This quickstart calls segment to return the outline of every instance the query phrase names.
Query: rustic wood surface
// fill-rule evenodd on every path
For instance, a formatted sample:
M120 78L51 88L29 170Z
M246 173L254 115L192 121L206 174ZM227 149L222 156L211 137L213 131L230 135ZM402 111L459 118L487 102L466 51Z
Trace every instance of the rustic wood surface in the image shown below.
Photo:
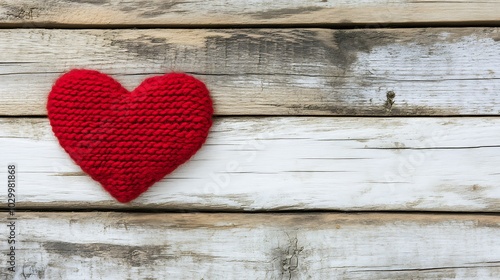
M414 1L400 0L387 1L377 0L319 0L315 1L283 0L224 1L220 0L205 1L199 0L186 1L180 0L164 1L160 0L140 1L118 0L50 0L43 1L25 0L0 0L0 25L15 27L53 27L116 26L226 26L273 25L354 26L362 26L366 27L400 25L445 25L498 24L500 20L500 1L494 0L471 1L467 0Z
M262 118L217 118L206 144L193 159L158 183L131 204L125 205L117 203L95 182L78 168L57 143L45 118L0 119L0 152L3 162L14 162L18 164L19 180L18 193L18 207L29 209L40 207L48 209L108 208L206 210L243 211L302 210L376 210L477 211L500 212L500 118L340 118L272 117ZM0 176L4 176L7 170L1 169Z
M420 1L344 0L150 1L110 0L0 0L0 178L6 178L6 164L17 164L16 211L16 274L4 270L7 265L9 212L1 216L0 279L345 279L497 279L500 274L500 117L500 65L500 0L468 1L462 0ZM56 77L73 68L92 68L112 75L131 90L146 77L172 71L188 72L207 83L215 103L216 119L207 143L195 157L130 204L119 204L75 165L56 142L46 118L46 97ZM6 211L7 189L0 193L1 211ZM332 211L354 211L343 214Z
M148 214L94 212L90 213L18 213L18 279L107 279L353 279L497 279L500 274L500 244L497 239L500 234L500 217L468 215L360 214ZM7 251L6 242L0 242L1 252ZM0 254L2 264L6 263L6 254ZM2 269L0 275L8 277Z
M0 115L45 115L46 96L57 77L72 68L93 68L110 74L132 90L145 77L171 71L190 72L206 82L211 90L215 103L216 115L306 115L423 116L499 114L500 107L500 28L470 28L442 29L387 29L365 30L291 29L244 29L204 30L198 29L94 30L0 29L0 97Z

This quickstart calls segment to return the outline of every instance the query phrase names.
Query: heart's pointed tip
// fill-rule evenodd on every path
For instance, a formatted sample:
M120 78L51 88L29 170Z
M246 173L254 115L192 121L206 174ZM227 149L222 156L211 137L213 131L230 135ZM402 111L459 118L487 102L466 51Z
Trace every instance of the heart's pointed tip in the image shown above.
M115 179L108 180L100 178L92 178L99 182L103 189L117 201L124 204L129 203L136 199L149 189L156 181L149 181L147 183L145 179L142 183L137 183L136 181L124 180L126 181L113 180Z
M127 194L129 195L117 194L111 193L109 194L119 202L123 204L129 203L136 199L140 194L134 195Z
M127 199L123 199L115 197L114 197L118 202L123 204L127 204L134 200L135 198L128 199L127 197Z
M141 194L147 190L147 187L144 187L136 189L135 190L133 186L128 186L124 188L118 188L115 184L99 180L98 178L93 178L97 181L100 182L100 183L104 190L118 202L124 204L129 203L138 198Z

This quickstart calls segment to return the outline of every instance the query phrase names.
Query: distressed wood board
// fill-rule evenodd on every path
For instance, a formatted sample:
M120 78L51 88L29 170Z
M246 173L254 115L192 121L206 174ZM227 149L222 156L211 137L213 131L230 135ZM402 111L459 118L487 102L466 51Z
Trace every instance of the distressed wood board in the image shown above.
M500 20L500 0L468 1L464 0L418 1L396 0L392 1L378 0L321 0L316 1L278 0L224 1L220 0L204 1L198 0L186 1L182 0L164 1L159 0L145 1L111 0L50 0L44 1L22 0L0 0L0 24L4 26L35 27L134 26L220 26L279 25L354 26L431 25L447 25L498 24Z
M500 216L456 215L340 214L188 214L76 213L36 213L17 213L16 229L17 279L182 279L485 279L497 279L500 272L500 244L497 239L500 234ZM7 251L7 242L0 242L2 253ZM6 263L7 254L0 254L2 264ZM0 275L12 279L3 268ZM8 234L6 227L2 226L2 237Z
M0 177L6 177L7 164L15 163L18 171L16 237L17 270L14 276L2 268L0 279L444 279L497 279L500 274L500 216L491 213L500 212L500 119L488 116L500 114L500 29L495 27L390 29L386 27L463 26L497 26L500 22L500 1L431 1L331 0L311 1L259 0L243 1L15 0L0 0ZM70 160L53 136L46 117L46 96L57 77L72 68L92 68L112 75L131 90L147 77L175 70L190 73L207 83L214 99L217 117L209 139L199 154L130 204L119 204ZM7 264L8 242L0 242L0 263ZM8 212L3 213L0 235L8 237ZM131 212L218 211L227 213L136 213ZM322 211L368 211L361 214L318 213ZM382 214L371 211L413 211L405 214ZM343 30L324 29L333 27L384 28ZM258 211L298 211L293 213L251 213ZM51 212L106 210L126 212ZM50 212L22 212L26 210L45 210ZM93 29L54 29L50 28L97 28ZM456 214L440 214L432 211L452 212ZM466 212L491 212L482 215ZM7 201L5 191L0 198Z
M18 163L18 206L24 209L138 209L252 211L307 210L378 211L384 210L405 211L453 211L500 212L500 118L489 117L475 118L348 118L272 117L260 118L227 117L217 118L205 146L187 163L159 182L130 204L118 204L95 182L76 166L58 144L46 119L42 118L0 119L0 150L2 166L0 176L6 176L8 162Z
M112 75L131 90L146 77L172 71L189 72L206 82L212 93L217 115L323 115L396 116L491 115L500 113L500 28L439 28L434 29L383 29L361 30L297 29L234 29L208 30L192 29L104 30L0 29L0 97L0 115L9 116L46 115L46 97L57 77L73 68L88 68L100 70Z

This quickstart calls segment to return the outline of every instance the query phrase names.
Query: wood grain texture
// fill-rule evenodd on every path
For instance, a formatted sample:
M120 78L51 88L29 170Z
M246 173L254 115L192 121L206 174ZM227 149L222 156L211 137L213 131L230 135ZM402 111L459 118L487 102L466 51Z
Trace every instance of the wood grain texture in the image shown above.
M155 185L131 204L117 204L102 188L79 169L57 143L46 119L0 119L0 176L6 176L8 162L18 163L18 207L26 209L144 209L250 211L295 210L340 210L455 211L500 212L500 118L302 118L298 117L252 118L217 118L206 144L193 159Z
M212 93L215 103L216 114L223 115L361 115L394 116L417 115L472 115L500 113L500 28L466 28L462 29L390 29L386 30L266 29L232 30L37 30L0 30L0 95L2 99L0 115L46 115L45 101L52 84L58 76L72 68L93 68L110 74L132 90L145 77L170 71L180 71L192 73L206 82Z
M498 238L500 231L500 220L499 216L452 215L336 214L165 214L95 213L17 213L17 279L93 279L333 279L496 279L500 273L500 245ZM6 242L0 242L1 252L7 252ZM6 254L2 253L0 257L2 264L6 263ZM13 279L2 269L1 276ZM2 226L3 237L7 234L6 227Z
M417 1L397 0L393 1L373 0L324 0L312 1L290 0L255 0L233 1L214 0L210 1L195 0L189 1L179 0L165 1L159 0L145 1L111 0L98 1L94 0L49 0L45 1L23 0L0 0L0 23L5 26L36 27L91 26L208 26L269 25L273 24L286 25L312 25L371 26L431 24L492 24L500 22L500 2L496 0L468 1L464 0Z

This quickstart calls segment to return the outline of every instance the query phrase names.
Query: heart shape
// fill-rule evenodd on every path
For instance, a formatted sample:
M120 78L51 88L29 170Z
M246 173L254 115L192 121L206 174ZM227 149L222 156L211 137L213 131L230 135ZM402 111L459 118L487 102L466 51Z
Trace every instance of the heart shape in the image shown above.
M200 148L205 141L212 123L213 108L208 89L202 82L189 75L181 73L171 73L146 79L134 90L130 92L114 79L97 71L81 69L75 69L65 74L56 81L48 97L47 110L52 129L62 147L79 166L115 198L120 202L125 203L133 200L155 183L192 157Z

